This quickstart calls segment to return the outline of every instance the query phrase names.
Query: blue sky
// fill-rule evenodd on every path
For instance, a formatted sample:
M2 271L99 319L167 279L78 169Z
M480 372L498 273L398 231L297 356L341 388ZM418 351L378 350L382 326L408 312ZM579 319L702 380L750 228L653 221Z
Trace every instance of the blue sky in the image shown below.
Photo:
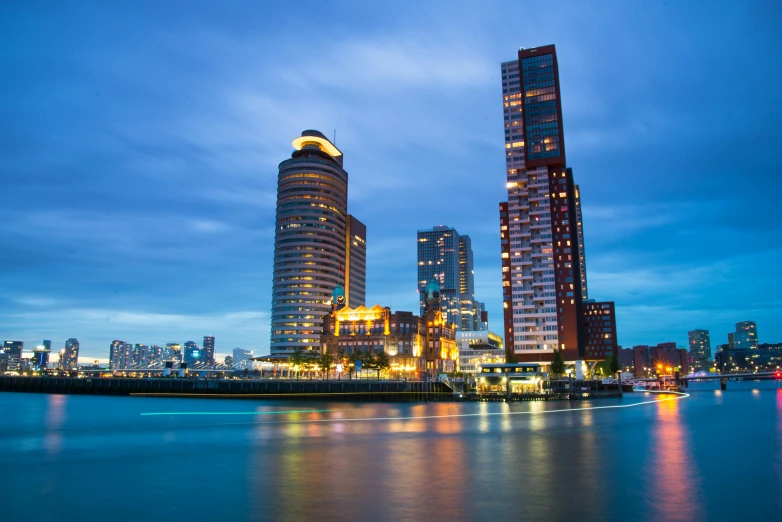
M46 337L59 349L67 337L79 337L85 358L106 358L113 338L152 345L215 336L219 354L240 346L268 352L277 164L291 155L291 140L309 127L335 136L350 176L349 209L368 226L368 303L392 304L394 309L417 311L415 230L445 223L472 237L476 269L476 297L487 303L492 331L502 331L497 203L505 198L500 62L515 58L517 49L555 43L559 59L568 161L582 190L590 298L616 300L620 345L674 341L684 346L688 329L709 328L713 345L724 342L735 321L757 320L760 342L782 342L780 263L782 244L779 167L782 6L777 2L452 2L402 2L126 2L4 2L0 7L0 196L0 339L23 340L32 347Z

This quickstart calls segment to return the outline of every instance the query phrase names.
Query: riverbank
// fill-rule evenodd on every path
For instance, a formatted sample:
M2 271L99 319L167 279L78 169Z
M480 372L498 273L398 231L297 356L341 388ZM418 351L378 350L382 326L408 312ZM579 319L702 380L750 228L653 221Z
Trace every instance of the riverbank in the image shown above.
M28 377L2 376L0 380L0 391L13 392L88 395L203 398L286 399L308 399L330 401L418 402L425 401L502 401L519 402L561 400L586 400L596 398L613 398L622 396L616 390L584 391L573 393L527 394L484 396L454 394L450 388L442 382L349 380L327 381L298 380L214 380L167 378L89 378L67 377Z

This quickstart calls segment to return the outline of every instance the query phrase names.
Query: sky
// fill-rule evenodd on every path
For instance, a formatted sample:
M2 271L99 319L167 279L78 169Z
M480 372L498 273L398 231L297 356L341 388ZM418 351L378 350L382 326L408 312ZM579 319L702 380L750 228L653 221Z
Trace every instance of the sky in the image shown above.
M500 62L515 59L518 48L555 44L558 52L567 160L582 191L589 297L616 302L618 341L624 347L670 341L686 347L688 329L709 329L713 346L724 343L737 321L756 320L760 342L782 342L780 167L776 153L781 140L782 6L779 2L418 2L403 0L392 2L58 2L4 1L0 11L0 340L24 340L26 350L49 338L58 350L70 336L80 339L82 359L107 359L111 340L160 345L215 335L218 354L240 346L268 354L277 166L293 152L291 141L307 128L335 137L349 175L349 210L367 225L367 304L391 305L394 310L417 311L416 230L446 224L473 238L476 298L487 304L491 331L502 332L498 202L506 200Z

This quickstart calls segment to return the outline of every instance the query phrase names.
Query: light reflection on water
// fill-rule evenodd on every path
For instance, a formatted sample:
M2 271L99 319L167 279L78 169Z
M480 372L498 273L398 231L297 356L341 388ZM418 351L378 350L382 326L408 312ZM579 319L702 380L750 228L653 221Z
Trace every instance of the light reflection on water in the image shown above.
M650 400L652 396L630 395L624 399L588 402L367 404L361 403L269 402L0 394L0 478L8 495L26 495L26 484L41 484L48 494L38 501L43 509L57 509L59 519L98 519L98 513L112 511L112 522L138 520L144 509L182 519L227 518L234 520L406 520L410 519L501 520L762 520L779 507L778 491L782 489L782 393L753 384L742 392L732 381L727 392L691 387L692 398L620 409L585 409ZM280 415L169 416L141 417L142 412L216 412L299 412ZM146 508L124 511L115 510L139 484L148 484L144 491ZM740 461L725 458L727 442L754 449ZM92 509L86 516L70 498L88 498ZM739 492L733 496L718 495L727 481ZM19 519L24 513L11 505L7 520ZM758 498L749 511L741 498Z

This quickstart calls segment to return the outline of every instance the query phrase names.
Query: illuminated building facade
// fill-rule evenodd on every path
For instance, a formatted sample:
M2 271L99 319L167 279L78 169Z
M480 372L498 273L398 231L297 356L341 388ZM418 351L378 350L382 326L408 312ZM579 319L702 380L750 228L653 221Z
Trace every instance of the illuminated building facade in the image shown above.
M6 355L5 360L6 369L9 371L19 371L21 367L23 348L23 341L4 341L3 346L3 350Z
M46 370L48 367L51 350L46 348L46 346L42 345L36 347L33 352L32 363L32 368L36 371Z
M566 166L564 135L557 60L555 46L519 50L517 60L502 63L503 105L506 157L507 201L500 204L500 216L505 348L508 362L551 361L554 349L562 349L566 360L573 361L584 357L582 300L586 294L585 262L580 193L574 182L572 170Z
M596 302L592 300L585 300L583 303L585 348L584 353L584 359L591 361L601 361L605 360L618 350L616 319L614 302Z
M420 299L420 313L424 315L425 305L425 296L424 289L430 280L435 279L441 287L442 311L447 321L456 324L459 329L470 331L482 329L482 318L483 304L475 300L473 255L470 236L461 235L453 228L446 226L436 226L430 229L419 230L417 234L417 249L418 283Z
M118 340L114 340L111 345L110 350L109 364L111 370L120 370L131 369L133 362L133 344Z
M331 290L337 285L345 285L347 302L359 306L364 305L366 277L366 227L358 220L347 214L348 190L348 173L343 169L343 153L319 131L308 130L293 141L293 156L279 164L272 300L271 335L271 354L289 354L297 349L308 350L320 350L320 333L324 317L329 314Z
M505 352L502 337L492 332L485 331L458 331L456 334L456 340L459 351L459 364L458 371L468 373L479 373L483 364L505 363Z
M708 370L709 366L709 361L712 357L710 345L710 335L708 330L697 329L692 331L688 332L688 339L690 359L693 365L695 370Z
M164 349L163 354L163 362L169 362L169 361L178 363L182 361L182 348L181 344L175 343L167 343Z
M204 336L203 341L203 362L208 366L215 366L215 336Z
M183 362L187 364L188 368L200 367L205 365L204 351L193 341L188 341L184 343L183 358Z
M73 370L77 369L80 345L78 339L73 338L66 339L63 356L63 365L62 369Z
M423 318L415 315L411 312L400 311L392 313L389 307L374 306L370 308L362 306L356 308L346 307L343 287L337 286L333 292L331 310L324 320L321 341L322 350L331 354L349 356L355 353L374 353L385 352L390 358L392 375L418 377L423 371L433 376L437 373L455 371L458 354L455 341L455 328L444 323L439 307L439 292L425 301L428 307Z
M736 332L729 334L729 343L731 349L757 349L758 345L757 327L755 321L745 321L736 323Z

